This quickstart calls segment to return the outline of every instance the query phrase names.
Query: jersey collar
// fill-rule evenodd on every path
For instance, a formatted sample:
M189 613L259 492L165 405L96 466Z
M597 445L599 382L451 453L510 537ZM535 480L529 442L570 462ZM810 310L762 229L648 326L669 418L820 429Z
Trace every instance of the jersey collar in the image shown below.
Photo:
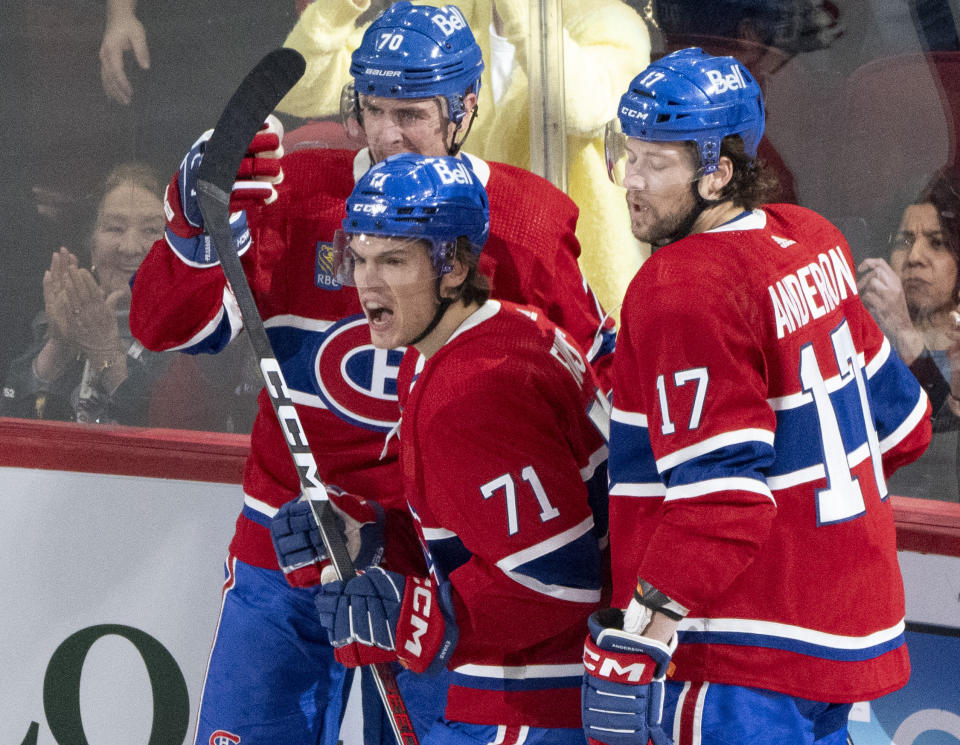
M744 211L732 219L714 228L704 232L709 233L763 229L766 225L767 217L766 213L760 209L755 209L751 211Z

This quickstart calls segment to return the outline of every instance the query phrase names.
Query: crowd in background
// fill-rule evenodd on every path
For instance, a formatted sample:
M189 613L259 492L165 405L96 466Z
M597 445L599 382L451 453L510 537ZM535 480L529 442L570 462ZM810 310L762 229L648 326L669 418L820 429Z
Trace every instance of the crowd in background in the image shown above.
M5 332L0 339L0 415L245 432L252 425L258 382L243 341L216 358L145 352L131 339L126 320L127 282L163 227L162 192L184 153L200 133L211 126L240 78L264 53L285 43L307 57L308 75L280 107L290 147L360 147L339 125L340 88L348 80L348 51L385 2L283 0L265 4L240 0L162 8L129 0L18 0L9 6L3 31L5 100L21 102L6 112L11 171L1 187L0 306ZM705 5L687 0L608 0L600 4L563 0L568 191L580 208L581 268L605 307L615 318L628 281L650 251L631 236L620 193L607 179L603 159L603 126L615 113L616 100L632 74L665 53L691 44L742 59L764 89L768 126L759 154L781 176L781 199L821 211L845 232L860 267L861 295L892 343L932 396L937 433L925 459L900 473L890 489L899 494L958 500L958 436L960 348L953 313L959 303L960 209L955 171L960 110L958 21L946 0L791 0L723 0ZM460 2L488 60L477 119L465 149L487 159L529 167L526 1ZM869 105L893 83L904 96L878 113Z

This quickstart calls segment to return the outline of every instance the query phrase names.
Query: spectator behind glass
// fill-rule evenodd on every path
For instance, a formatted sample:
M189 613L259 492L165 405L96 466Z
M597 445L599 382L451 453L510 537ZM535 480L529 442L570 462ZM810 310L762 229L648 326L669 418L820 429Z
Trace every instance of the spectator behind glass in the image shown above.
M927 452L913 464L898 471L890 481L890 493L955 501L960 500L960 477L958 473L958 430L960 423L960 335L955 315L960 297L960 173L952 169L941 169L926 185L915 200L903 212L898 229L891 236L889 263L881 258L868 258L860 264L858 285L863 301L903 360L907 363L932 400L934 435Z
M153 382L169 363L160 356L146 352L131 339L128 323L130 294L129 281L154 241L163 236L162 183L146 165L126 162L113 168L105 180L88 245L90 268L83 267L77 254L64 247L55 252L43 279L44 309L33 322L34 341L29 350L12 362L0 401L0 414L30 418L137 424L146 423L146 398Z

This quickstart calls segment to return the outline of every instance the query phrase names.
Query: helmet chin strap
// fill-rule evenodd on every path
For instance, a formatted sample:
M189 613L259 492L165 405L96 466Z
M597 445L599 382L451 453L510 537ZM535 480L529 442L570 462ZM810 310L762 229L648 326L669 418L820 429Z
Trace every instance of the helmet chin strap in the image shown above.
M450 145L445 147L449 155L454 156L458 154L466 140L472 128L472 125L477 114L478 105L475 105L469 115L469 120L465 132L459 142L456 141L456 136L462 126L462 118L451 135Z
M428 336L438 325L449 308L455 302L455 298L441 297L438 301L438 305L433 317L425 329L405 346L414 346Z
M659 248L679 240L689 235L696 221L703 212L707 209L722 203L723 200L707 200L699 194L698 184L700 180L699 178L691 183L691 188L695 204L684 220L675 231L661 241L656 242Z

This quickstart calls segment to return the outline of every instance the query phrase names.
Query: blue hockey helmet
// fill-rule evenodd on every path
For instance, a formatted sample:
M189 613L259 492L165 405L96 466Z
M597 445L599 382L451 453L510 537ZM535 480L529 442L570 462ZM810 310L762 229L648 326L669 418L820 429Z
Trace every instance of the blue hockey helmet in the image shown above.
M438 277L450 271L458 238L465 236L475 256L479 256L489 234L489 203L484 186L465 160L449 156L427 157L411 153L401 153L389 157L371 167L359 180L346 203L346 216L342 223L342 236L372 235L425 240L431 245L432 260ZM351 270L348 258L340 268L341 280L349 284ZM341 249L337 253L347 258Z
M618 168L624 157L624 137L661 142L693 141L698 149L700 173L707 174L717 169L723 137L739 134L748 157L755 158L764 129L764 107L760 87L747 69L734 57L709 55L698 47L677 50L649 65L631 81L629 88L620 99L617 118L608 123L605 137L608 172L612 181L622 184L622 168Z
M373 21L365 32L358 48L353 52L350 70L356 94L395 98L422 98L441 96L448 102L448 117L458 125L464 116L463 98L468 92L479 92L481 74L484 68L481 50L461 11L454 5L439 7L412 4L407 0L401 0L392 5Z

